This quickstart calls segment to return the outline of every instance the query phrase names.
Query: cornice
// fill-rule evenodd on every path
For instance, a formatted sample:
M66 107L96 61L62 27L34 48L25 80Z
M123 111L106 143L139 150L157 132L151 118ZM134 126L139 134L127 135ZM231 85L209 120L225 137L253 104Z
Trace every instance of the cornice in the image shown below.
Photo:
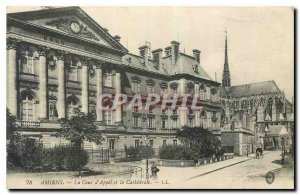
M41 46L47 47L52 49L65 51L66 52L81 56L83 56L106 62L118 65L122 65L122 61L121 60L117 60L112 58L108 58L106 57L93 54L87 52L82 50L72 48L72 47L64 45L60 45L47 42L43 41L39 39L35 39L31 37L27 37L27 36L15 33L10 33L6 35L9 38L14 38L18 40Z
M14 18L8 17L7 20L7 24L8 26L9 22L14 23L17 25L19 25L25 27L30 27L30 31L33 27L34 28L39 30L39 32L43 32L55 34L61 36L63 36L68 39L73 39L78 40L82 42L85 42L93 46L99 46L110 51L125 55L127 52L113 48L114 47L109 47L103 44L99 43L98 43L95 41L90 40L86 38L84 38L61 31L53 29L52 29L38 25L31 23L18 20Z

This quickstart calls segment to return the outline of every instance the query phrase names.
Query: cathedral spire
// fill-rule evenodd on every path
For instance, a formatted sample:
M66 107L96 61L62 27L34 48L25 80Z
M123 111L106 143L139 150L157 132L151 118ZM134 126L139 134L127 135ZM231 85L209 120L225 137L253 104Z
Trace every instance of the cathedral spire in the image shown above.
M225 87L230 87L231 85L230 73L229 69L228 56L228 52L227 35L227 31L225 31L225 50L224 67L222 79L222 86Z

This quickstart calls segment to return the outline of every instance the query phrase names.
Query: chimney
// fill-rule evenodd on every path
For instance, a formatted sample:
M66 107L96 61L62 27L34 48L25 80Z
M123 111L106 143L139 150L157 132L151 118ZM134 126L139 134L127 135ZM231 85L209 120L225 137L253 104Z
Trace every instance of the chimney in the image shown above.
M176 41L172 41L171 44L171 52L172 57L171 59L173 67L176 63L179 56L179 47L180 43Z
M149 56L148 53L149 55L149 46L145 45L140 47L139 48L140 52L140 56L144 59L145 63L144 65L148 64L148 60Z
M156 68L159 70L161 68L162 64L162 53L163 51L160 47L159 49L153 50L152 53L153 58L155 65L156 63Z
M115 35L113 38L115 39L113 40L117 40L115 41L120 42L121 37L119 35Z
M200 54L202 52L196 49L194 49L193 52L194 59L200 64Z
M165 48L165 56L167 57L171 55L171 46L169 46Z

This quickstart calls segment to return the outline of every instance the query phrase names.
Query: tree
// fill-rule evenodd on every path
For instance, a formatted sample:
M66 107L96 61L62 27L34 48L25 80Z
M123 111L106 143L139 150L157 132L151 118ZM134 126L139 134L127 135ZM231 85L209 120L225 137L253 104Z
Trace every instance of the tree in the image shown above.
M82 112L77 108L76 110L75 108L75 116L69 119L67 118L60 119L61 129L62 130L58 131L57 136L59 136L71 141L74 147L78 148L82 148L83 141L95 142L97 144L101 144L101 143L104 139L100 133L99 132L97 127L95 123L95 114L91 113L86 114Z
M82 112L78 108L74 110L75 114L71 119L66 118L60 119L61 129L56 135L64 138L71 141L71 143L74 149L70 154L69 158L74 160L74 166L78 168L79 175L81 175L82 166L87 163L82 159L88 159L84 157L88 154L83 150L83 141L95 142L96 144L100 144L104 139L99 132L97 127L95 123L95 118L96 120L95 114L91 113L86 114Z
M212 132L202 128L203 127L186 127L181 131L177 131L177 136L181 143L185 146L190 148L191 152L191 158L201 158L210 157L214 155L217 156L222 155L221 141L214 135L213 136Z
M7 140L15 139L13 138L17 135L19 134L17 132L18 128L16 124L16 120L15 116L14 116L10 113L9 109L6 109L6 120Z
M153 148L150 146L146 146L140 145L142 146L138 146L138 153L141 158L151 158L153 157L155 152Z

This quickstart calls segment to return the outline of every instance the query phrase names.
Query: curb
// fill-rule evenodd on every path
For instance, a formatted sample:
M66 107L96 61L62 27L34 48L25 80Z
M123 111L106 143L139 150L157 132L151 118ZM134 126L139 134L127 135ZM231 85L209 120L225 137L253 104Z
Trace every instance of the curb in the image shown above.
M203 173L199 175L194 176L187 179L185 180L190 180L195 178L203 176L208 174L211 173L227 168L241 163L251 160L253 160L253 158L249 157L248 158L248 159L238 162L222 167L214 170ZM270 152L266 153L264 154L269 154ZM255 157L254 159L256 159Z

